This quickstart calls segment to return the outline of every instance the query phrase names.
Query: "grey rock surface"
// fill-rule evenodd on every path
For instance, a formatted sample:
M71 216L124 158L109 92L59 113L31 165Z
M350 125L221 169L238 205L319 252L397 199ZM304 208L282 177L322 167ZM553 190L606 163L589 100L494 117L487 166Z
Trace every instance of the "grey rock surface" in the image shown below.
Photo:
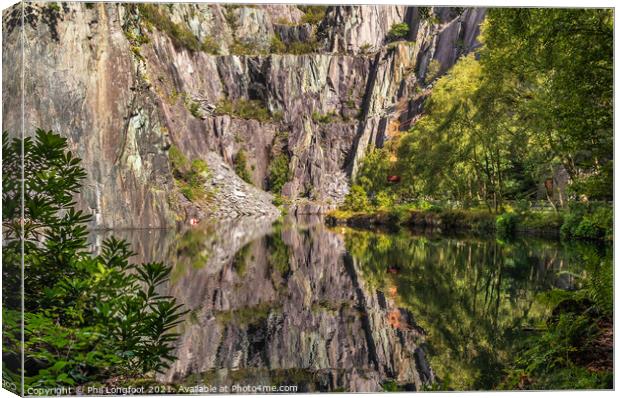
M429 17L424 19L418 7L394 6L327 6L323 20L315 24L304 23L302 8L292 5L243 6L208 4L178 4L156 6L163 15L191 34L200 43L217 43L219 55L186 49L166 33L145 22L135 6L121 3L65 3L55 8L46 3L25 3L25 50L23 60L20 41L21 8L15 6L3 13L3 129L14 135L21 134L21 84L18 64L25 64L25 135L32 135L37 127L53 130L69 138L70 146L81 157L88 176L78 200L81 207L93 215L93 228L165 228L200 212L180 194L170 169L169 150L174 144L190 159L211 159L216 155L232 167L239 152L244 150L253 185L262 190L268 189L268 172L275 146L282 145L289 159L290 179L281 192L292 201L305 203L301 212L324 211L340 204L367 151L388 141L390 129L407 130L423 110L423 98L430 92L427 71L429 63L436 59L443 74L464 54L475 49L484 9L431 8ZM223 101L257 100L273 116L259 120L222 113ZM310 53L269 54L276 33L285 45L315 42ZM386 36L393 24L401 21L411 26L408 41L389 42Z

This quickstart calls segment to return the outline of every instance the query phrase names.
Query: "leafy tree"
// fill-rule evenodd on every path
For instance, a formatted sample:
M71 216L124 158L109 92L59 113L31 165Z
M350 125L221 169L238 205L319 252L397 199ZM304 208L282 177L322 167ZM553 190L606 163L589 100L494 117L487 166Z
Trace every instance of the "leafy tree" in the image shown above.
M390 161L390 154L386 148L374 148L366 155L362 161L358 172L356 176L355 181L358 185L362 186L369 196L373 197L377 195L382 191L388 189L387 177L389 176L392 169L392 164Z
M356 211L366 211L369 209L370 205L366 192L362 186L358 185L352 185L349 192L346 196L343 204L343 208L347 210Z
M91 217L75 209L74 193L79 192L85 173L80 164L80 159L67 149L66 139L49 131L38 129L34 138L11 139L3 133L3 170L14 174L3 179L3 237L7 243L3 248L3 257L11 260L3 269L4 282L3 291L5 339L20 340L19 329L15 323L19 318L20 306L14 301L20 297L11 292L19 291L19 275L20 241L24 244L24 322L25 385L32 387L84 384L94 381L103 381L113 376L135 377L163 371L174 358L172 354L177 335L173 330L181 321L184 314L175 299L157 293L169 278L170 268L160 263L132 264L128 259L133 255L126 242L112 238L105 240L100 256L88 253L86 224ZM20 223L21 191L16 178L22 144L24 167L23 232ZM19 374L21 365L8 369L10 374ZM8 356L20 354L10 351ZM8 360L12 365L20 362Z
M612 128L613 14L611 10L511 9L492 9L483 25L481 41L483 45L478 54L461 58L451 71L438 80L426 105L426 113L402 139L398 152L398 167L414 195L465 202L483 200L490 210L499 211L506 199L528 199L536 194L538 185L562 169L569 173L573 197L584 195L592 199L612 200ZM560 191L555 198L547 195L553 206L567 204Z
M487 75L499 85L510 85L510 91L505 100L513 106L517 123L529 127L534 144L544 149L548 162L557 159L575 182L591 174L602 175L605 164L612 160L613 118L612 106L613 90L613 9L491 9L483 28L484 47L481 53L481 61Z

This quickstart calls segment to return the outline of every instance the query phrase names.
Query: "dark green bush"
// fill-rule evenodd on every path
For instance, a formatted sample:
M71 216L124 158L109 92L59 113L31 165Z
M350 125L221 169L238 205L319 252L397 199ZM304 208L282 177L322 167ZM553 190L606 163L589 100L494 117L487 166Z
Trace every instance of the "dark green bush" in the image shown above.
M408 34L410 29L408 24L406 23L397 23L392 25L389 31L387 36L389 41L393 41L405 38Z
M335 112L329 112L325 114L321 114L315 111L311 114L311 119L315 122L321 124L327 124L332 123L336 121L337 115Z
M598 173L595 173L587 177L579 179L569 186L569 190L578 197L585 195L589 200L598 201L613 201L613 160L609 160L602 165Z
M292 54L299 55L315 53L318 51L318 42L315 40L311 40L309 41L293 41L289 43L287 47L286 52Z
M168 280L170 268L160 263L133 264L128 261L132 254L127 243L112 237L104 241L101 254L96 256L89 253L86 239L89 216L76 209L73 197L81 188L81 181L85 175L78 158L68 151L66 139L51 132L37 130L35 138L23 139L25 172L24 206L25 220L23 232L25 274L24 285L24 380L26 387L53 387L106 381L113 377L143 377L152 372L162 372L174 358L172 352L177 335L173 330L184 314L174 298L157 293ZM22 140L9 138L3 133L3 173L16 173L10 178L3 178L3 232L5 241L3 273L18 272L21 192L15 176L20 167ZM3 279L3 328L5 342L21 340L21 332L15 323L19 320L20 304L14 303L20 280L14 276ZM13 364L20 362L12 357L20 354L15 351L5 351L4 360ZM7 373L19 374L20 368L7 368Z
M566 238L589 239L600 239L609 240L613 239L613 207L606 204L584 203L573 203L564 217L564 223L562 224L561 231L562 236Z
M200 119L203 116L200 108L200 104L197 102L191 101L193 102L189 102L188 109L192 115L193 116Z

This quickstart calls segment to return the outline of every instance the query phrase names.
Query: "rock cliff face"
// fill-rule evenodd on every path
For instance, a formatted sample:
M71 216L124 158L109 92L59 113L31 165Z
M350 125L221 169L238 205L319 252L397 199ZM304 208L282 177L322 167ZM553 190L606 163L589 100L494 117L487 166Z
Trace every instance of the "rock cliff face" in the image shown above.
M243 156L250 180L258 189L267 190L270 165L278 154L288 159L289 179L281 193L299 203L298 212L320 212L341 202L362 158L372 146L381 146L394 130L407 129L421 111L422 100L433 78L449 69L461 55L475 48L484 10L394 6L336 6L314 9L289 5L237 6L179 4L141 6L119 3L26 3L23 8L25 23L22 30L20 4L3 14L3 95L4 130L18 135L21 130L20 62L25 66L25 135L32 134L36 126L54 130L68 137L72 147L83 159L88 175L79 203L94 215L94 227L104 228L168 226L190 214L222 214L217 204L193 204L179 191L169 159L170 147L176 147L189 159L203 159L214 169L220 160L234 168ZM395 23L408 23L409 32L405 40L388 43L387 34ZM263 213L274 212L266 200L262 200ZM256 191L243 189L242 193L251 199ZM20 38L25 37L23 60Z

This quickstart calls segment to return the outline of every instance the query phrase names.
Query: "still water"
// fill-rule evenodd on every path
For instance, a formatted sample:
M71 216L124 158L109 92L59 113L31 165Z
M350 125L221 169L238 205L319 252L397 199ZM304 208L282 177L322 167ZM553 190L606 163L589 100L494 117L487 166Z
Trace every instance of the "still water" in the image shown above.
M394 233L328 227L319 218L276 223L266 220L243 220L221 224L203 225L182 231L127 231L114 234L131 242L138 261L164 261L174 266L168 289L190 312L180 330L176 360L160 381L182 385L236 386L255 385L296 386L297 391L361 391L443 389L469 390L495 388L512 353L513 343L533 330L548 310L542 299L551 288L574 289L585 269L582 259L590 253L600 257L600 249L586 245L564 246L558 242L530 238L511 241L466 237L448 237L425 232L402 231ZM95 250L107 234L93 236Z

